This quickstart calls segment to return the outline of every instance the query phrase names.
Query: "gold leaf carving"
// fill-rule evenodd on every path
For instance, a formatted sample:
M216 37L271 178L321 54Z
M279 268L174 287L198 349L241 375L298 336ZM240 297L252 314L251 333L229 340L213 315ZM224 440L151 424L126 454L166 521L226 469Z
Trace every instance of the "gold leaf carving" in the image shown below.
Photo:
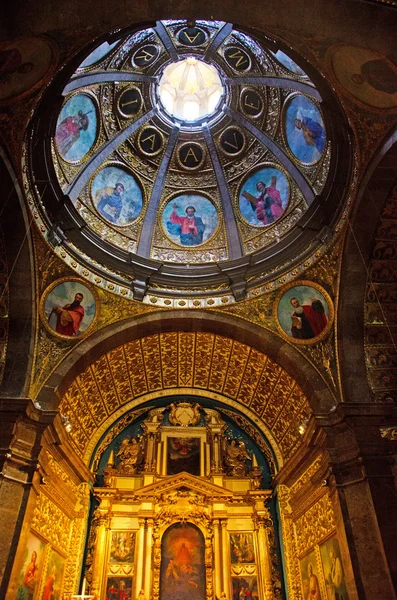
M323 496L300 517L296 520L295 525L298 555L300 556L319 542L331 532L336 527L334 513L328 492Z
M72 526L72 520L64 514L62 510L51 500L43 493L39 493L33 515L31 526L47 540L53 544L58 549L65 553L68 553L69 542Z

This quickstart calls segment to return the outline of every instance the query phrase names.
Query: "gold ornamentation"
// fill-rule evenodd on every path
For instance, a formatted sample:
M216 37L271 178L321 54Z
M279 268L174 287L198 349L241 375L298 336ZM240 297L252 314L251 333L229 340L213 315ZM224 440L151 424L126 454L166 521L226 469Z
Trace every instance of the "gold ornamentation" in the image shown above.
M302 555L308 550L316 545L325 537L334 530L336 526L334 513L329 494L327 493L312 506L301 516L295 522L295 526L297 546L298 556Z
M397 427L383 427L379 429L382 437L390 440L393 441L397 440Z
M62 552L67 554L69 547L69 543L72 526L72 520L51 500L42 492L38 496L32 518L31 527L35 530Z
M304 472L294 484L290 487L290 493L293 497L302 487L304 487L307 482L318 472L323 461L323 457L319 455L314 461Z
M171 404L170 407L169 420L172 425L177 425L185 427L197 425L201 421L201 416L199 410L200 406L196 403L192 404L192 403L181 402L177 404Z
M89 500L90 490L88 484L84 483L79 486L79 502L81 509L77 518L74 519L71 533L68 557L66 564L63 582L63 589L64 593L76 593L78 588L83 557L85 537L89 510Z
M336 368L334 350L334 346L332 342L332 336L328 336L328 338L319 343L314 346L308 346L308 352L315 363L326 372L334 388L336 389L336 383L333 374L333 368Z
M297 555L297 547L294 526L291 516L292 511L290 504L290 491L288 487L284 485L277 485L277 492L280 508L280 514L284 553L286 569L286 581L290 598L296 600L303 600L302 591L300 583L300 574L299 563Z

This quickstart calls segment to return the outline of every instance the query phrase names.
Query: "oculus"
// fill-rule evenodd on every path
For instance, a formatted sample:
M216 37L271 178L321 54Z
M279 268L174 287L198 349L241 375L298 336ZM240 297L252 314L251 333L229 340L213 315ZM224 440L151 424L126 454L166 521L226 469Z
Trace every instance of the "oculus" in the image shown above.
M220 100L224 93L223 86L218 71L214 66L194 57L189 57L181 61L172 63L165 68L159 84L159 97L164 107L170 115L184 121L193 122L213 114L217 108Z

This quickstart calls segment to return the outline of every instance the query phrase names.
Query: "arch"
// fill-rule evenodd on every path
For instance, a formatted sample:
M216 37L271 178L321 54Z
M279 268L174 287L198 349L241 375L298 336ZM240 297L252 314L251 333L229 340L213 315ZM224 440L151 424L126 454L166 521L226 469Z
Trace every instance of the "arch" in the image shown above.
M387 196L397 181L397 129L384 142L369 167L360 187L357 203L351 219L351 227L348 231L342 259L340 288L341 292L338 311L338 325L337 340L344 400L348 402L370 402L373 398L367 377L365 357L365 327L364 308L368 271L376 233L380 223L382 210Z
M265 354L290 375L300 387L307 398L314 413L326 413L335 407L336 399L318 372L297 348L274 333L246 320L223 313L207 311L175 310L168 312L164 311L136 317L132 320L119 322L97 332L79 344L63 361L49 378L36 399L48 409L56 409L60 399L76 377L103 355L124 343L138 339L146 335L181 331L211 333L225 336Z

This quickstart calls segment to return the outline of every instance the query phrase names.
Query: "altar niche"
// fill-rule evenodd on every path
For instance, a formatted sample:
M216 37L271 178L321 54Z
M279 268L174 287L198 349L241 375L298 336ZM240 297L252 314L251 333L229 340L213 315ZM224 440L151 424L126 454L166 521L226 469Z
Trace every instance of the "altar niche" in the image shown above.
M191 523L177 523L169 527L163 534L161 548L160 600L206 600L206 584L204 556L205 546L204 537L201 531Z

